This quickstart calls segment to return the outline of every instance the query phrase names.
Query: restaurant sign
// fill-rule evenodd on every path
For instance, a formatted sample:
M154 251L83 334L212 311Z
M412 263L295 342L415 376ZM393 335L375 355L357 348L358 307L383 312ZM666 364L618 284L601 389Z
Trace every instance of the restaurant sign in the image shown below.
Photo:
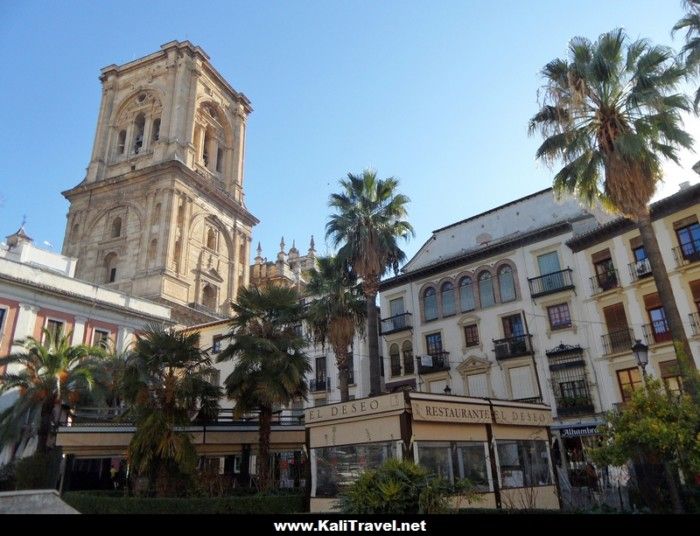
M344 418L365 416L389 411L400 410L404 408L404 397L402 393L398 393L351 401L345 403L333 404L305 409L305 423L310 423L327 421Z
M562 428L560 432L562 438L573 437L580 437L597 435L597 425L587 425L585 426L573 426Z
M552 416L549 410L542 410L514 407L494 406L495 423L499 424L529 426L546 426L552 424Z
M453 403L434 400L411 400L411 405L413 420L440 422L463 423L491 423L491 413L488 405L466 404Z

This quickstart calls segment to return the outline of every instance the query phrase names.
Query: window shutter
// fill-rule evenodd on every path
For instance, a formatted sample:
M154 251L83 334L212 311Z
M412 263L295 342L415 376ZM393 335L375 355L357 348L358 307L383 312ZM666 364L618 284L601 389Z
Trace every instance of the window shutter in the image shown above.
M529 398L536 396L533 385L531 371L529 366L522 366L509 369L510 380L511 382L512 398L515 400Z
M479 374L475 374L467 376L467 382L468 392L469 396L476 397L488 397L487 378L486 372Z

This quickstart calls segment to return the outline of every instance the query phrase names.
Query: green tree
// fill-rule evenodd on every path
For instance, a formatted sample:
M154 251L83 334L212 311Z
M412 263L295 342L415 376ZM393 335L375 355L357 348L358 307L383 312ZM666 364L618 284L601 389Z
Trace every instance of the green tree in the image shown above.
M555 191L574 193L583 201L592 204L599 200L604 206L633 220L637 224L673 339L681 344L691 366L695 366L652 224L648 205L662 176L662 160L669 159L678 163L678 148L691 148L693 139L682 128L680 113L692 109L687 96L675 92L687 72L676 59L672 49L653 45L647 40L630 41L621 28L601 35L595 43L583 37L575 37L569 42L569 59L555 59L546 65L541 73L545 81L541 91L541 109L530 119L530 133L539 130L544 139L535 156L551 165L559 160L564 164L554 177ZM693 386L686 382L689 393ZM677 354L679 362L684 358Z
M323 257L318 259L318 268L312 270L306 289L307 294L314 297L307 313L307 321L313 334L314 341L318 344L330 344L335 354L339 375L339 388L342 402L349 401L348 382L349 375L348 364L348 348L352 343L356 330L363 332L367 309L354 273L350 271L347 265L336 257Z
M99 371L104 352L101 348L84 345L71 346L72 333L63 334L62 330L51 331L43 329L43 341L30 337L18 343L23 345L26 351L0 358L0 368L8 367L0 379L0 395L17 388L18 394L15 403L0 413L0 443L4 445L11 444L16 448L21 440L37 435L37 452L46 453L50 446L50 441L64 405L74 406L79 402L95 401L95 376ZM17 372L10 372L9 367L16 368L21 367Z
M190 425L195 416L206 420L216 415L220 393L219 387L211 383L214 371L209 357L199 349L199 334L178 332L161 326L151 325L143 335L137 335L133 352L128 356L126 369L123 374L122 389L124 398L129 407L126 416L134 420L136 430L129 445L127 455L132 470L140 477L147 477L150 484L155 484L156 491L159 496L166 496L183 491L182 487L195 470L197 455L189 434L179 428Z
M593 460L602 465L623 466L629 459L645 464L659 464L664 466L664 472L674 510L680 513L683 509L676 479L677 468L681 468L688 479L700 471L700 407L687 395L676 396L669 394L658 380L650 379L645 382L645 389L636 390L622 411L608 413L604 423L597 428L601 436L601 446L592 451Z
M297 335L295 328L303 319L303 309L297 292L293 289L269 285L261 288L257 287L245 288L239 291L237 302L233 305L234 317L232 321L232 343L219 354L217 362L236 359L235 367L224 383L227 396L235 401L235 414L240 416L257 410L259 422L259 440L258 451L260 473L259 484L262 490L269 489L269 459L271 424L274 407L289 405L297 397L305 397L308 389L304 377L311 369L307 355L303 352L304 340Z
M378 179L375 171L365 169L360 177L349 172L346 179L339 180L344 192L330 195L329 206L335 210L326 226L326 236L330 238L335 246L341 245L337 255L342 261L348 262L356 274L360 277L367 307L367 327L370 367L370 395L378 395L381 391L376 297L381 278L391 266L396 274L399 266L406 256L397 243L399 238L407 239L415 234L412 227L405 219L407 215L406 206L410 199L404 195L397 193L398 180L394 178Z
M700 0L685 0L681 3L686 7L688 11L685 16L676 23L673 28L672 33L680 30L686 32L686 42L681 50L681 57L690 76L697 77L700 73ZM697 88L694 98L694 106L697 113L700 102L700 87Z

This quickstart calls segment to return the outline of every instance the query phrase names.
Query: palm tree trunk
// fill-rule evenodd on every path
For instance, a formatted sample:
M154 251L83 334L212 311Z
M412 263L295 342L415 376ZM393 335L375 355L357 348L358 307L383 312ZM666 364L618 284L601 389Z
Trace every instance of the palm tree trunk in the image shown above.
M342 345L334 349L338 369L339 387L341 402L347 402L349 399L349 373L348 369L347 346L342 346Z
M673 513L684 513L684 508L681 499L674 470L672 466L669 462L664 462L664 471L669 490L670 495L673 508Z
M52 420L52 416L54 409L54 402L52 397L49 397L42 403L39 428L37 434L37 452L44 453L48 452L48 441L51 430Z
M692 381L687 372L691 368L697 368L695 363L677 306L665 265L662 258L658 242L652 224L650 214L648 212L638 217L637 222L642 240L652 271L657 290L673 340L678 343L685 355L681 355L676 347L676 355L683 379L683 384L685 391L692 396L694 400L698 401L698 394Z
M267 491L270 485L269 478L269 456L272 412L272 408L267 406L261 406L259 416L259 444L258 448L260 473L259 477L260 491Z
M367 301L367 320L368 326L367 330L368 342L370 372L370 391L369 396L376 396L381 394L381 387L380 368L378 342L378 328L376 304L377 283L366 286L370 287L365 290L365 294Z

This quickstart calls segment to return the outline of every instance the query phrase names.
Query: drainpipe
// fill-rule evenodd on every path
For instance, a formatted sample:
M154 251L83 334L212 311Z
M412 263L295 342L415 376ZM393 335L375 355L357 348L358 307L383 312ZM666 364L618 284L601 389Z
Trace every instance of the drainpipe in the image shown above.
M502 509L501 494L499 483L498 472L496 464L495 448L495 443L493 435L492 424L487 422L486 426L488 450L489 454L492 478L496 508L497 509ZM494 408L491 399L487 398L490 410L492 423L496 423Z

